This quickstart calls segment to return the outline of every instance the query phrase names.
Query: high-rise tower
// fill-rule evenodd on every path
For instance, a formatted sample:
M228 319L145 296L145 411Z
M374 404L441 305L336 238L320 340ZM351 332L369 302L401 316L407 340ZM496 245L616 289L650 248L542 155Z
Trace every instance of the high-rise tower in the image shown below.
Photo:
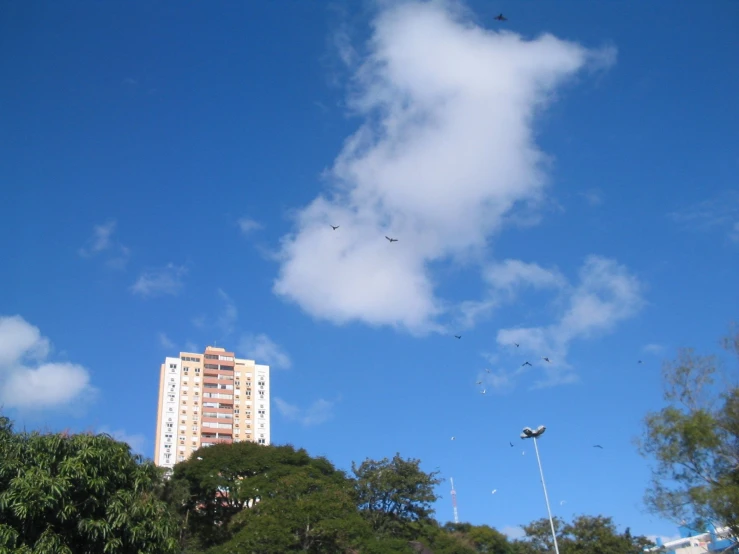
M236 358L234 353L221 348L208 346L204 353L181 352L178 358L167 357L161 366L154 459L155 465L171 468L174 464L185 460L198 448L215 444L249 441L270 445L270 381L269 366L256 364L253 360Z

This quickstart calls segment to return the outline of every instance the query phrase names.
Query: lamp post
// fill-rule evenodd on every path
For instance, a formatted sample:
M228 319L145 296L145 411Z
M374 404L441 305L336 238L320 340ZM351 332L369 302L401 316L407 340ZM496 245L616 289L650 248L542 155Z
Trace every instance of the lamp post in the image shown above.
M520 435L522 439L532 438L534 442L535 450L541 478L550 524L554 543L555 553L559 554L557 539L549 502L541 463L536 439L542 435L547 428L543 425L534 430L528 427L525 427Z

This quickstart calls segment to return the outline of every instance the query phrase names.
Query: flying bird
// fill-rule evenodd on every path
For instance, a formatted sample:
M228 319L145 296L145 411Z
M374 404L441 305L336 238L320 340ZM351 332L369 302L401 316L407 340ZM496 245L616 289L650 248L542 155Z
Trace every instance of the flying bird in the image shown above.
M604 448L600 445L595 445L592 447L597 448L603 449Z
M564 500L560 502L560 505L563 505L567 502Z
M527 361L523 363L522 366L523 367L527 365L531 366L533 365L529 362Z
M460 339L462 338L461 335L454 335L455 338Z
M636 363L641 364L643 363L642 360L637 360L639 361Z
M510 447L512 447L515 445L513 443L509 441Z
M480 393L484 395L486 394L486 389L483 389Z
M525 451L522 451L522 455L525 455Z
M454 441L455 439L454 435L453 437L452 435L451 440Z
M477 385L482 384L482 381L477 381L475 384Z
M517 347L521 346L517 343L515 343L513 344Z
M393 242L397 242L399 240L397 239L391 238L387 236L384 237L391 243Z
M507 19L501 12L499 15L494 18L494 19L503 22L501 21L506 21Z
M331 226L333 230L335 230L339 228L339 226L337 226L329 225Z
M547 357L542 357L543 360L549 363L551 363L550 359Z
M491 373L490 369L485 368L487 369L484 370L488 373Z
M497 491L497 489L494 489L492 492L492 494L495 494Z

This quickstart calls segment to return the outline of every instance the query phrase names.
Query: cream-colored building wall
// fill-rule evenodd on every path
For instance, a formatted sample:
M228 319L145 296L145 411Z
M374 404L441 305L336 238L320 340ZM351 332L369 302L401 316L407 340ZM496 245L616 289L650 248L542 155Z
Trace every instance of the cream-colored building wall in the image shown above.
M266 444L271 442L269 366L256 364L254 360L235 358L234 354L223 349L208 346L203 353L181 352L179 358L167 358L160 368L160 387L155 444L155 464L171 468L176 463L187 460L197 448L220 442L250 441ZM206 388L205 372L209 375Z
M181 387L182 391L178 408L178 425L177 462L187 460L193 452L201 446L200 437L201 429L203 366L203 353L180 352L180 359L182 367L181 380Z
M164 422L162 418L164 407L165 368L163 363L160 367L159 392L158 396L157 417L155 436L154 459L158 462L158 456L162 446Z
M255 383L255 362L252 360L241 359L237 358L235 368L235 383L238 382L237 395L234 400L234 441L255 441L254 417L252 400L254 381ZM236 433L237 429L239 433L237 437Z

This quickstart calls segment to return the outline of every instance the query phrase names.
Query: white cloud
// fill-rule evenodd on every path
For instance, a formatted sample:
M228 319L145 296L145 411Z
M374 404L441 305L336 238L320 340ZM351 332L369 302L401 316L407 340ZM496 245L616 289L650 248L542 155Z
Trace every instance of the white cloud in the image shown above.
M499 307L505 301L511 302L521 290L527 287L535 289L561 289L567 285L567 281L557 269L546 269L534 263L528 263L518 260L508 259L501 262L489 264L483 271L483 278L489 287L484 299L479 301L464 301L459 306L459 311L461 315L461 325L468 327L474 325L476 321L485 317L494 309Z
M531 355L531 363L543 369L546 377L536 382L534 386L544 386L574 382L579 378L565 360L571 342L577 339L585 339L611 331L618 323L635 315L643 305L643 285L623 266L612 260L597 256L589 256L579 271L580 282L566 290L567 299L557 321L547 326L500 329L497 336L497 344L510 346L518 342L517 353L527 353ZM526 368L519 368L510 374L518 377ZM545 355L551 362L542 360Z
M225 304L222 312L218 317L217 324L226 337L232 333L238 317L238 311L233 301L228 294L221 289L218 289L218 294Z
M168 350L172 350L176 347L175 343L170 340L168 336L164 333L159 333L158 337L159 339L160 344L164 349Z
M180 293L184 286L182 279L187 272L186 266L176 266L171 263L162 268L147 271L141 274L138 279L131 288L132 292L143 297L151 297L168 294L171 295L176 295Z
M102 225L97 225L93 227L93 234L88 240L86 246L78 250L79 255L87 258L92 257L102 252L114 250L117 253L105 263L110 269L123 269L126 265L130 256L130 249L123 245L113 241L112 236L116 228L117 224L115 220L110 220Z
M596 189L590 189L579 194L592 206L598 206L604 203L603 194L600 190Z
M88 247L79 249L79 254L84 257L92 256L111 247L112 243L111 238L116 226L116 222L111 220L106 223L101 225L97 225L93 227L93 235L88 241Z
M665 350L665 347L663 345L655 343L647 344L642 348L644 352L651 354L658 355L662 354Z
M267 335L262 333L254 335L250 334L244 335L240 340L238 346L238 350L246 358L255 360L259 364L264 364L277 369L282 368L286 369L291 367L292 363L290 357L280 346L270 339Z
M33 410L65 407L84 397L94 394L95 390L90 384L89 371L79 364L46 361L50 350L49 340L41 335L40 330L19 316L0 316L0 405Z
M521 539L525 536L525 532L521 526L504 526L500 531L504 534L511 540Z
M730 241L739 242L739 191L725 191L698 203L667 215L673 220L688 227L701 231L720 230L726 233Z
M253 231L258 230L263 228L262 224L261 224L255 220L245 217L238 220L238 225L241 231L244 235L248 234Z
M331 419L333 416L332 410L335 403L322 399L316 401L306 409L302 409L283 400L277 397L273 400L278 410L286 419L299 422L305 426L317 425Z
M282 238L280 271L273 288L276 294L296 303L310 315L339 324L356 320L373 325L392 325L420 333L436 328L435 319L446 310L445 303L435 295L430 263L461 258L484 248L491 237L518 214L543 200L546 157L534 143L533 123L536 115L550 101L558 85L591 62L604 63L604 59L576 44L545 35L530 41L514 33L489 31L472 23L450 2L406 2L391 5L375 19L367 57L357 66L348 103L352 110L365 120L357 132L348 139L327 175L334 186L298 213L295 233ZM352 50L345 49L339 33L340 53L351 63ZM399 242L390 244L383 235L399 238ZM335 233L328 224L342 224Z
M133 453L143 455L146 443L147 443L146 437L142 434L129 434L123 430L117 430L113 431L107 426L103 426L99 428L98 432L107 434L113 437L115 440L126 443L130 446Z

